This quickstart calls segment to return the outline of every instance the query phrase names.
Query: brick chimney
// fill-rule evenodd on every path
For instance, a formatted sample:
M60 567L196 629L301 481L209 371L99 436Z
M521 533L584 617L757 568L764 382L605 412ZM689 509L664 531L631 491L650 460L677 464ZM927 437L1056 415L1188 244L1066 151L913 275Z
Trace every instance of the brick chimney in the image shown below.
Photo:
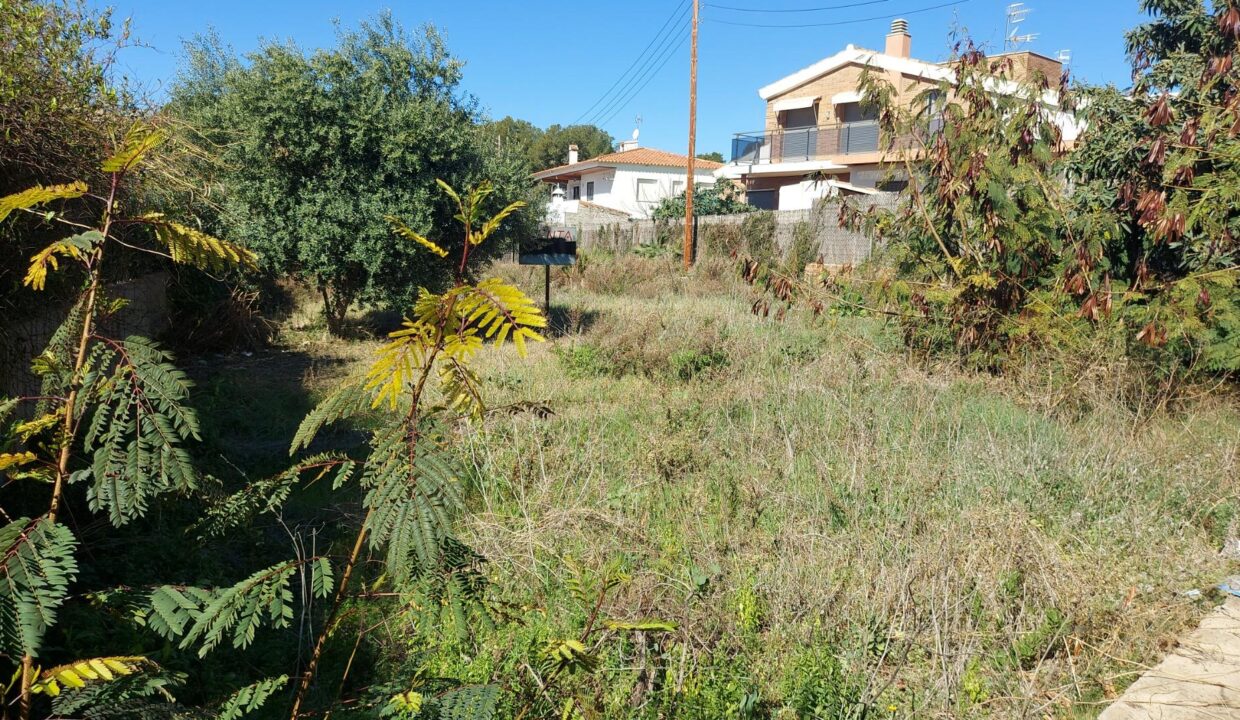
M885 54L898 57L911 58L911 36L908 31L908 24L906 19L897 19L892 22L890 31L886 38Z
M570 165L579 163L579 147L575 144L570 144L568 151L568 164Z

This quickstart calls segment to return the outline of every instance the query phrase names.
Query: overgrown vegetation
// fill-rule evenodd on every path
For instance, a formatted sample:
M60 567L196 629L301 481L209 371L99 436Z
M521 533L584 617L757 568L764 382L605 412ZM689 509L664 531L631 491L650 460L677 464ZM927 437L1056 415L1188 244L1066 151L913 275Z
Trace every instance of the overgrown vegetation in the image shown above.
M1240 529L1238 410L1227 379L1240 365L1233 154L1240 124L1240 11L1229 2L1145 0L1155 19L1128 36L1138 78L1135 97L1041 79L994 93L1006 69L963 42L950 78L905 112L881 77L865 81L892 150L914 143L906 206L843 219L882 234L887 254L861 268L816 265L819 212L786 235L772 212L749 212L729 182L697 190L700 214L748 213L702 231L694 270L680 270L673 199L661 242L621 256L594 246L551 276L558 305L545 317L532 300L543 273L496 260L508 239L533 233L531 170L576 141L586 158L612 143L597 127L537 128L510 118L485 125L461 88L461 66L433 30L412 38L385 15L313 53L275 42L242 59L207 38L190 44L190 66L163 108L146 107L110 78L108 54L127 34L76 1L11 2L13 42L0 41L0 111L14 150L1 159L0 219L17 273L3 305L63 314L61 327L29 362L42 387L0 404L0 718L354 718L445 719L1091 717L1206 611ZM155 272L171 276L182 366L157 340L113 331L126 305L120 283ZM1070 110L1089 122L1073 148L1058 134Z
M98 169L98 149L125 129L124 108L132 101L125 92L107 81L112 51L126 42L127 28L115 26L110 13L91 11L82 0L10 0L0 9L6 34L0 42L0 132L5 150L0 155L0 197L13 194L37 184L50 185L77 178L97 185L103 178ZM0 242L8 249L0 263L0 333L4 333L9 322L35 305L20 289L27 257L59 236L37 218L23 214L0 226ZM58 284L51 289L58 300L62 295ZM73 294L67 287L63 295Z
M1069 386L1080 374L1110 373L1109 366L1169 393L1180 382L1232 376L1240 369L1237 277L1240 271L1234 171L1227 159L1240 119L1233 59L1240 40L1239 10L1230 3L1146 1L1141 6L1155 18L1127 35L1136 86L1125 96L1110 88L1069 89L1066 77L1012 82L1008 58L991 59L965 39L957 47L950 78L922 90L910 105L896 97L913 91L873 74L862 78L866 100L879 108L883 141L892 153L907 149L905 171L915 179L898 211L843 212L842 223L876 233L885 242L886 256L863 273L811 287L800 283L795 272L779 277L765 248L752 249L744 274L783 304L802 298L819 312L832 304L861 302L900 321L908 346L928 356L954 355L973 368L1016 373L1029 366L1051 366ZM1078 124L1086 128L1073 144L1064 142L1064 129Z
M113 338L101 333L101 319L117 307L107 296L100 267L126 250L141 250L205 269L255 262L251 252L154 213L127 214L123 209L128 180L165 137L162 132L136 125L100 167L110 182L95 195L83 181L33 188L0 199L0 219L39 208L45 219L75 233L56 241L34 255L22 283L39 292L63 262L84 274L82 290L45 352L32 361L43 382L39 395L0 401L0 421L10 422L3 439L0 467L6 473L0 563L0 657L11 667L13 680L4 692L4 705L16 704L16 717L63 715L106 702L112 714L138 714L150 702L163 702L173 678L148 657L130 655L103 644L84 657L63 658L48 633L59 632L70 600L108 603L107 596L130 595L130 621L145 625L153 633L205 655L227 638L238 648L250 644L257 626L288 623L294 598L288 584L299 568L312 568L314 592L322 595L330 585L330 571L315 558L284 563L260 572L233 588L159 587L153 577L148 587L116 589L78 585L79 575L91 577L99 571L83 564L93 556L94 543L81 541L93 517L117 530L142 518L165 495L190 495L203 484L186 447L200 437L197 416L187 403L190 382L160 347L143 337ZM258 703L272 693L268 684L240 690L217 707L220 714L239 716L250 701ZM96 205L97 222L86 227L58 210L68 200ZM71 492L85 498L84 507L67 514ZM116 682L120 690L97 687ZM132 244L140 236L147 247Z
M1159 644L1199 618L1211 602L1184 600L1183 590L1208 587L1233 566L1222 557L1220 523L1205 509L1231 498L1239 454L1234 402L1201 400L1141 422L1122 402L1099 393L1096 406L1073 418L1045 412L1031 401L1043 388L940 367L928 370L904 357L900 333L881 318L791 310L781 324L751 316L739 280L711 279L727 262L701 264L688 282L669 279L662 259L593 257L584 273L556 289L575 329L516 368L490 355L479 368L498 391L497 408L534 399L552 412L496 415L469 442L479 491L465 537L494 567L497 594L529 607L519 625L500 627L496 647L529 647L576 627L583 613L565 585L577 570L619 561L630 577L604 605L611 613L676 622L676 632L606 650L595 672L570 684L578 717L1011 717L1043 711L1054 717L1091 717L1161 652ZM487 675L530 678L509 652L459 658L453 647L420 662ZM703 358L718 348L728 359L687 380L674 371L673 358ZM539 716L558 715L564 700L555 695L541 700ZM509 266L505 274L536 289L541 279ZM537 454L519 449L521 438L537 442Z

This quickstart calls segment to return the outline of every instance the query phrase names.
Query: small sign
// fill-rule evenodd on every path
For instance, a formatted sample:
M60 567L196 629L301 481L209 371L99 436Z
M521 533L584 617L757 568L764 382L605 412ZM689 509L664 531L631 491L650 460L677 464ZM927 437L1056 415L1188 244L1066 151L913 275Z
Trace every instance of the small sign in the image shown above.
M577 244L574 240L552 237L534 239L520 242L519 251L519 264L526 265L572 265L576 263L577 251Z

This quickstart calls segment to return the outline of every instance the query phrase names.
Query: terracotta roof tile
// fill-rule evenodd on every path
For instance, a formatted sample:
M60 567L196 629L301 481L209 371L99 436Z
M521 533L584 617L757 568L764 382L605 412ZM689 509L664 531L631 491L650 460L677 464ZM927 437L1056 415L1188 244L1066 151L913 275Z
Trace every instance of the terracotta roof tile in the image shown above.
M569 170L576 166L589 164L598 165L626 164L663 167L686 167L688 160L687 156L650 148L638 148L630 150L605 154L579 162L574 165L563 165L540 171L537 175L551 174ZM696 169L711 171L724 167L722 163L698 159L695 164Z

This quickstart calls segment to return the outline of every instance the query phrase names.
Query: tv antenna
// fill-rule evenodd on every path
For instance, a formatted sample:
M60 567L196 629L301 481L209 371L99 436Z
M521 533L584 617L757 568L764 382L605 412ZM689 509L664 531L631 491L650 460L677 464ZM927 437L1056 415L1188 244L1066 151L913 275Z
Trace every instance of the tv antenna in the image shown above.
M1064 66L1069 66L1071 63L1071 49L1062 49L1057 54L1056 59Z
M1019 34L1020 26L1027 18L1032 9L1027 7L1024 2L1016 2L1008 5L1006 9L1006 19L1005 50L1009 51L1018 49L1020 45L1032 42L1038 37L1038 33Z

